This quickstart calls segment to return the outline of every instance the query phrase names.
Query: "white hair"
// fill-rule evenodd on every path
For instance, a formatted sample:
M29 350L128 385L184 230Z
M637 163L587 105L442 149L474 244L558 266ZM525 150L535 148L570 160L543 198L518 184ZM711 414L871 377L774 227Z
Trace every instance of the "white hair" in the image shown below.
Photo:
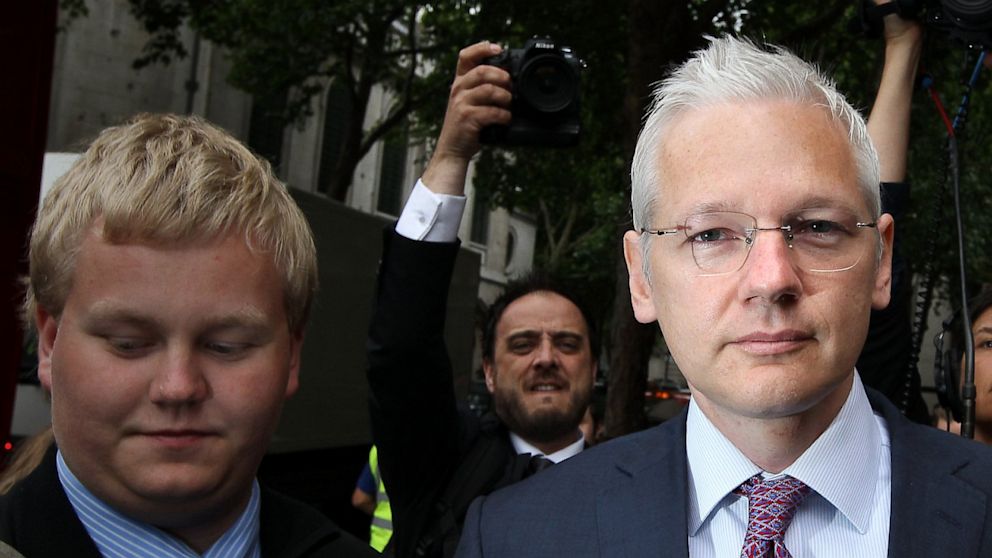
M711 42L707 48L695 52L689 59L656 85L652 93L652 101L637 142L631 168L632 193L631 198L634 230L656 226L652 222L663 181L663 173L660 164L660 150L668 129L677 118L690 110L724 103L757 100L784 100L824 107L847 133L857 167L859 184L873 218L880 216L879 167L877 154L870 140L864 118L837 90L833 81L811 64L780 47L760 48L749 40L727 36L720 38L706 37ZM647 249L651 235L641 235L645 275L648 271Z

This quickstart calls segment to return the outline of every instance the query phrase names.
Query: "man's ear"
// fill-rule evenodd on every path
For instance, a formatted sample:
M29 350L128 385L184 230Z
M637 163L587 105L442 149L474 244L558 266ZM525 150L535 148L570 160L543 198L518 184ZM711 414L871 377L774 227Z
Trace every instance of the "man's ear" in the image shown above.
M657 321L657 313L654 304L651 285L644 273L644 265L640 243L642 235L630 229L623 237L623 244L624 254L629 276L629 286L631 302L635 317L640 323L650 323Z
M296 393L299 387L299 371L301 363L301 353L304 335L302 330L291 335L290 345L289 366L289 373L286 387L285 398L288 399Z
M495 389L495 368L491 360L484 358L482 365L484 374L485 382L487 389L490 394L494 393Z
M891 215L884 214L877 220L877 229L882 241L882 254L877 266L872 297L872 309L883 309L888 306L891 296L892 261L895 223Z
M52 390L52 357L58 333L59 321L42 306L38 304L35 314L35 322L38 335L37 345L38 359L38 374L40 383L50 395Z

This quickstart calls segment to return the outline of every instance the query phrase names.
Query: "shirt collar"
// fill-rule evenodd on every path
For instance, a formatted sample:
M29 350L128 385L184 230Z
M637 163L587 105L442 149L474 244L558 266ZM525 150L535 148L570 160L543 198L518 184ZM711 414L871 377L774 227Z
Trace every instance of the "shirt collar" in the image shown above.
M782 472L804 482L841 512L863 535L867 530L877 485L881 446L889 442L883 436L859 376L855 371L851 392L842 408L830 425L798 459Z
M882 436L859 376L855 371L850 393L840 411L828 427L796 461L782 472L802 481L836 508L862 533L866 532L877 482ZM686 423L686 448L689 473L689 505L688 526L690 536L694 535L714 510L738 486L749 477L764 472L743 455L705 416L691 399Z
M717 507L733 490L747 479L762 471L742 454L704 415L692 397L689 404L686 426L686 449L689 479L689 493L688 530L690 536L694 536L705 521Z
M542 456L555 463L558 463L576 455L584 449L584 438L579 430L577 430L578 439L571 444L551 454L546 455L540 450L513 432L510 432L511 443L518 454L530 454Z
M125 516L92 494L71 471L59 451L56 457L57 474L64 491L77 516L103 556L110 556L206 558L234 557L255 558L260 556L259 531L260 490L257 481L253 482L251 495L244 511L230 528L201 556L179 539L154 526Z

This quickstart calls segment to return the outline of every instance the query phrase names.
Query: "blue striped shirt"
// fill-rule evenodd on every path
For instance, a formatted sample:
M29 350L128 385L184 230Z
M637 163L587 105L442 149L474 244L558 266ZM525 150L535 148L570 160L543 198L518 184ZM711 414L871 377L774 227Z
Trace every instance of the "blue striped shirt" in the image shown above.
M75 512L104 558L217 558L260 558L261 554L259 542L259 488L256 480L253 484L252 492L246 509L231 527L203 554L199 554L179 539L151 525L128 518L95 497L71 472L59 452L57 456L57 470L61 484Z
M873 412L856 371L850 394L833 422L795 462L778 475L765 473L744 456L706 417L693 400L688 413L686 446L689 469L689 507L688 511L689 549L691 558L714 558L740 555L747 525L748 499L734 494L733 489L759 472L767 478L790 474L814 489L800 506L785 536L785 546L795 558L814 556L818 558L883 557L887 555L891 493L890 441L884 420Z

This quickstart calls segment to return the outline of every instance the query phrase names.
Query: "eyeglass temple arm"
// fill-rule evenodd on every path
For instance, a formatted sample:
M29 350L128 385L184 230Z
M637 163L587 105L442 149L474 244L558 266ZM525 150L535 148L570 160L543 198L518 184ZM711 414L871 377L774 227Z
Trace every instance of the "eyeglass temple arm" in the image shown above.
M640 231L643 234L650 234L659 236L663 236L667 235L676 234L680 232L681 228L661 229L654 230L645 228L641 228Z

